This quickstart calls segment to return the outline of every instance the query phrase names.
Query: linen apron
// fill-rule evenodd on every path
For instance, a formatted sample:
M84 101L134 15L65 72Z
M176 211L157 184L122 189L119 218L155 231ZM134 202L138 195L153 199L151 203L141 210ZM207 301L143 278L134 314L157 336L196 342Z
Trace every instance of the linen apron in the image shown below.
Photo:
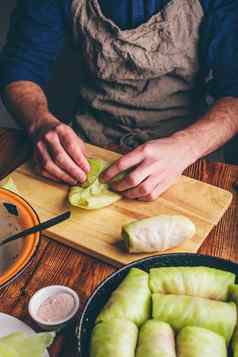
M198 54L199 32L204 13L199 0L171 0L165 8L153 16L145 23L134 29L128 30L122 30L103 14L98 0L73 0L72 5L74 40L82 56L80 65L84 75L80 87L80 103L73 129L85 140L96 145L109 148L118 147L122 152L126 152L147 141L168 136L190 125L199 118L206 109L204 89L200 84L199 75L199 58Z

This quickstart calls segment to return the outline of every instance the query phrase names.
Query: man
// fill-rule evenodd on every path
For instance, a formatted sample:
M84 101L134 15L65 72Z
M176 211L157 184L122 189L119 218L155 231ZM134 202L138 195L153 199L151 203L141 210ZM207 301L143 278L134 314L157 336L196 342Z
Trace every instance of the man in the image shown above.
M21 0L13 16L7 42L2 54L0 79L3 96L8 108L25 128L34 143L34 156L40 173L48 178L73 185L84 181L89 168L83 142L87 141L97 145L116 149L126 152L101 178L106 182L122 171L130 169L130 174L123 180L114 184L113 188L128 198L147 201L155 199L173 183L177 176L198 159L212 153L213 158L219 158L220 149L238 130L238 42L236 38L238 31L238 0L57 0ZM72 128L64 124L49 111L44 89L50 76L51 67L63 45L65 33L70 33L80 55L79 66L84 75L80 84L80 104ZM214 97L214 104L210 108L206 102L206 93Z

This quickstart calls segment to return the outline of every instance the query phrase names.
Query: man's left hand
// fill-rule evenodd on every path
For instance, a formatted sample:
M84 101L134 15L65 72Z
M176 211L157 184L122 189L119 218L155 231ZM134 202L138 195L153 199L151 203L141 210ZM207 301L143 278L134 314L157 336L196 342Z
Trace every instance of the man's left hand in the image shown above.
M122 172L129 169L131 172L121 181L112 183L113 190L119 192L125 197L131 199L136 199L144 201L151 201L156 199L174 183L177 177L181 175L186 168L193 163L196 159L193 151L187 142L185 138L175 135L170 137L151 141L139 146L129 153L123 156L118 160L108 169L104 172L101 178L104 182L108 182Z

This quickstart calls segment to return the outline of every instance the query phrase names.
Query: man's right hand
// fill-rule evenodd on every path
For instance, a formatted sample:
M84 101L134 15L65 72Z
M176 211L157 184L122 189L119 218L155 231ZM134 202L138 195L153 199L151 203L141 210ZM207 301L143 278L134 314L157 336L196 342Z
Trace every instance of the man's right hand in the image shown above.
M85 155L85 147L83 142L76 134L71 127L59 121L55 118L52 115L50 120L43 120L41 127L34 130L30 134L34 142L34 159L37 172L43 176L55 181L62 182L71 185L75 185L78 183L83 183L86 179L87 172L91 169Z
M85 182L87 173L91 169L85 155L85 147L83 142L69 126L61 122L53 115L48 111L48 102L45 94L38 84L28 81L16 81L9 84L5 89L3 93L4 101L8 109L26 130L34 146L34 158L37 170L41 175L56 181L63 182L70 185Z

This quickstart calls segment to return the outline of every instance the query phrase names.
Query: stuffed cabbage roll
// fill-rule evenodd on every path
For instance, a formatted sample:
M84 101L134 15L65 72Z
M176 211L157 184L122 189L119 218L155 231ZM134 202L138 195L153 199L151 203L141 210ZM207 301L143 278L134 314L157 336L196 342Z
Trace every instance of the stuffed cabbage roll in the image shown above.
M100 182L99 178L102 171L106 169L111 163L100 159L88 159L91 169L88 175L87 181L81 186L73 186L70 190L68 199L70 204L74 206L89 210L94 209L99 209L108 206L121 199L121 195L117 193L111 191L108 184Z
M122 229L122 237L125 243L127 250L131 253L147 253L166 250L177 246L184 242L184 241L193 237L196 230L195 226L191 220L184 216L176 215L161 215L126 224Z
M202 298L179 295L174 295L152 294L152 315L154 319L157 319L168 323L177 331L187 326L194 326L206 328L224 337L228 344L233 334L237 319L236 306L233 302L229 303L206 299Z
M238 313L238 285L233 284L233 285L230 286L229 292L229 296L230 300L235 302L237 307L237 315ZM232 339L232 343L233 357L238 357L238 323L235 328L235 330Z
M149 318L151 314L151 293L148 284L149 274L139 269L133 268L129 271L127 276L122 282L119 286L112 294L107 303L97 318L97 322L104 321L110 321L111 319L118 318L127 319L132 321L139 326Z
M175 346L175 340L174 333L171 327L166 323L154 320L148 320L141 328L140 330L137 350L136 353L136 357L176 357Z
M217 300L226 301L228 297L228 290L230 285L234 283L235 279L235 274L217 269L206 267L164 267L160 268L150 269L149 280L150 289L155 293L195 296Z
M233 357L238 357L238 327L236 326L232 339L232 345Z
M209 330L197 327L186 327L182 329L177 338L177 356L180 357L227 357L227 351L225 341L223 337Z
M229 288L229 300L233 301L234 302L237 304L238 304L238 285L234 284L231 284Z
M126 320L117 319L113 319L110 321L105 321L98 324L94 328L92 334L90 346L90 357L135 357L136 342L137 343L138 330L137 326L133 322Z

